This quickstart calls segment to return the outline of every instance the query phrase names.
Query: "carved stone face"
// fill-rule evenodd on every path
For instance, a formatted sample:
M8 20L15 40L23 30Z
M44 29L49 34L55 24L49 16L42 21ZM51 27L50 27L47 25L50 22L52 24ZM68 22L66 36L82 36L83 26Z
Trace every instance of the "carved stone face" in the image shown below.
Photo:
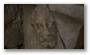
M33 18L35 18L34 23L34 27L37 33L39 40L44 47L47 48L54 48L55 47L58 33L56 26L56 23L55 22L51 16L41 15L43 14L37 14L36 17Z

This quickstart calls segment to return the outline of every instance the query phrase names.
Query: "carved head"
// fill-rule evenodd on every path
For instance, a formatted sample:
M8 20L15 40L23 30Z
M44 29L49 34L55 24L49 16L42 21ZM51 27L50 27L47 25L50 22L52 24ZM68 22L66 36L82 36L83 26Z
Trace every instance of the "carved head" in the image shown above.
M39 10L37 9L35 10L38 10L33 13L34 16L33 17L33 24L32 24L34 27L37 33L39 40L44 47L49 48L54 48L56 44L57 37L58 33L56 26L55 20L53 19L50 13L47 9L48 8L42 9L39 8Z

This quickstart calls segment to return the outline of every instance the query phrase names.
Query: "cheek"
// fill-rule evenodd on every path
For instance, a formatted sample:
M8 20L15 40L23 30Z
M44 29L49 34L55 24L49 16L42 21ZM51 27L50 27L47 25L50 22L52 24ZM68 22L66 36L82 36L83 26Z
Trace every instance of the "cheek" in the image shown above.
M37 30L38 35L39 34L43 34L44 32L44 28L43 27L39 27Z

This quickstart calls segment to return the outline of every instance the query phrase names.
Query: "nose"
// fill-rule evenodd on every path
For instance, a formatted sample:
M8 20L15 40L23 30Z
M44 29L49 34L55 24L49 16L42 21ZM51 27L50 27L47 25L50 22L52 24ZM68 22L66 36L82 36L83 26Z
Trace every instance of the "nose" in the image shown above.
M50 34L48 28L46 26L44 27L45 35L49 35Z

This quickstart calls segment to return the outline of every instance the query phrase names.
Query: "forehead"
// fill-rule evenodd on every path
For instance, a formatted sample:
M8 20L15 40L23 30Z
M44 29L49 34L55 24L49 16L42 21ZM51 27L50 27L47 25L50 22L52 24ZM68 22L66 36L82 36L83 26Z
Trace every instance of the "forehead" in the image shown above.
M52 17L47 17L49 18L46 17L38 16L35 21L35 23L45 24L48 23L54 22L54 20L52 20Z
M39 7L39 5L35 10L35 22L38 23L46 23L53 22L54 21L51 14L47 8L46 6Z

